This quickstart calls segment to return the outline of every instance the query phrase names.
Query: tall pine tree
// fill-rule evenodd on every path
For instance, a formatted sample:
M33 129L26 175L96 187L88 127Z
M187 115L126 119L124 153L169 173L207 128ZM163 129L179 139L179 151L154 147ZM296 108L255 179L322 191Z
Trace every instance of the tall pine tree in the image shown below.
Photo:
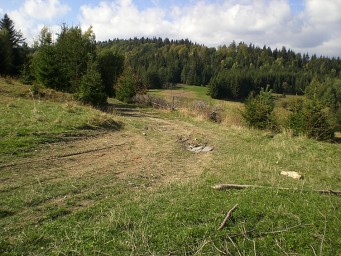
M0 74L9 75L19 75L21 65L25 62L26 54L25 49L25 40L21 32L16 30L14 22L11 20L6 13L0 21L0 57L1 61L0 66Z

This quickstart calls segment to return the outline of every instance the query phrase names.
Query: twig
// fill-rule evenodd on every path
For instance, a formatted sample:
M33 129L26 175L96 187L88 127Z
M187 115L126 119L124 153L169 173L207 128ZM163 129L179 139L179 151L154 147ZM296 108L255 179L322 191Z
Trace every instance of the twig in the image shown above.
M285 255L290 255L282 248L277 239L275 239L276 244Z
M228 254L218 248L215 244L216 243L212 242L213 247L222 255L226 255Z
M272 234L276 234L291 231L289 230L305 226L309 226L312 224L297 224L299 225L292 226L284 229L272 231L264 232L260 232L259 235L265 235Z
M195 255L199 254L202 250L208 243L212 242L213 241L207 240L205 239L201 246L199 248L193 255Z
M260 232L256 235L259 236L261 236L271 234L275 234L287 232L293 229L308 226L312 226L312 224L298 224L284 229L272 231ZM232 234L230 237L232 238L240 236L251 233L256 231L256 229L252 229L250 230L244 231L244 233L240 234Z
M227 236L236 250L237 250L239 256L243 256L242 255L239 250L237 246L230 236L228 234Z
M323 235L321 241L320 247L320 251L319 255L322 255L323 248L323 244L325 239L326 230L327 226L327 220L325 215L320 212L319 212L324 218L325 219L324 226Z
M215 185L211 188L218 190L222 190L235 189L239 190L249 188L265 188L269 189L288 190L304 192L309 192L311 191L323 194L330 194L337 195L341 195L341 191L337 190L303 190L287 188L279 187L274 187L264 186L254 185L228 184L217 184L219 185Z
M256 247L256 241L254 240L252 240L253 244L254 256L257 256Z
M315 256L317 256L315 248L311 245L309 246L312 248L314 255Z
M235 210L237 208L238 204L235 205L235 206L228 211L223 221L219 227L218 230L221 230L226 224L226 223L230 217L233 210Z

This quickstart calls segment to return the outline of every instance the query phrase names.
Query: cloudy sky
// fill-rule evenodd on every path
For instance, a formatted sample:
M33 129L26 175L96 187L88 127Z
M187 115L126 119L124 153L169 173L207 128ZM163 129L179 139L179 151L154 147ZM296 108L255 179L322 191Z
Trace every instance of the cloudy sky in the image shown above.
M187 38L195 42L209 46L218 46L224 44L229 44L233 39L237 42L242 41L260 46L266 45L279 48L285 46L296 51L320 55L341 57L341 0L187 0L109 0L105 1L87 0L0 0L0 15L7 13L31 44L44 24L54 31L64 22L70 25L80 25L84 29L92 25L98 41L112 38L149 37L167 37L171 39L178 39Z

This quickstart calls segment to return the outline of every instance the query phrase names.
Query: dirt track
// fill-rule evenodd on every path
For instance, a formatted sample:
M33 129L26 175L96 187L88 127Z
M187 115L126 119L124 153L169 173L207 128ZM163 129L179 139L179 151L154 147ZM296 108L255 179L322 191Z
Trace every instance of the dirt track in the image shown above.
M195 140L202 140L206 138L204 131L189 123L176 120L167 120L150 113L143 113L136 109L125 111L125 109L118 109L118 118L123 122L125 127L118 131L106 131L98 136L47 145L38 150L34 156L27 159L23 159L1 166L6 170L20 173L24 172L29 175L29 180L22 179L23 186L30 180L41 180L60 181L60 179L82 177L98 179L114 175L118 179L126 180L133 187L138 179L145 186L150 187L175 181L184 181L190 178L198 177L211 160L212 152L206 153L198 153L188 152L178 140L179 136ZM5 189L18 182L18 180L13 180L15 176L1 181L0 189Z

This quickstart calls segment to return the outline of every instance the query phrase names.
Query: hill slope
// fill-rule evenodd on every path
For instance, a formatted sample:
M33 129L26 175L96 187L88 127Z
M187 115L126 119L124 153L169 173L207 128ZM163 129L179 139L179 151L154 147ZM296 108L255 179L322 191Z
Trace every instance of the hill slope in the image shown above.
M107 116L116 122L125 124L121 129L109 128L96 131L88 137L86 133L76 139L36 146L29 156L21 155L9 158L1 154L0 200L0 224L2 231L0 239L0 252L5 255L22 254L54 255L61 254L87 255L92 254L133 255L215 255L220 254L233 255L314 254L337 255L341 253L341 242L338 238L341 214L338 210L341 206L340 198L334 195L323 195L315 193L312 189L340 189L341 145L317 142L303 138L292 138L284 134L273 135L240 127L225 127L220 125L183 116L180 112L168 112L115 103L113 115ZM265 185L273 188L221 191L212 190L211 186L219 183L231 183ZM227 211L238 202L238 206L224 229L216 231ZM280 175L280 171L297 171L304 176L304 180L294 180ZM208 145L214 147L213 151L196 153L188 150L189 146ZM278 190L277 187L288 187L287 191ZM61 107L64 103L53 102ZM64 136L70 133L63 131Z

